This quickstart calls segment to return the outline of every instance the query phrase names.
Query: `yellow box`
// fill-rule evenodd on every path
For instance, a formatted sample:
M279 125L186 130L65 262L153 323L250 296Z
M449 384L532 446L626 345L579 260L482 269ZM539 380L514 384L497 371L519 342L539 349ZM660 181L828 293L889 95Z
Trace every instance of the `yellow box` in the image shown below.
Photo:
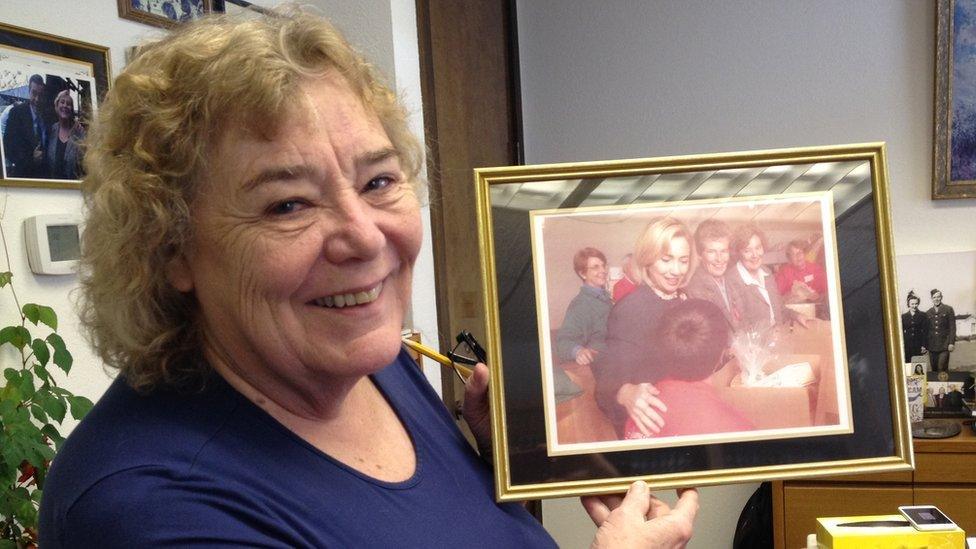
M819 549L965 549L965 532L957 526L954 530L932 531L917 531L913 526L865 527L838 526L845 523L871 521L906 521L902 515L880 515L874 516L840 517L817 518L817 536Z

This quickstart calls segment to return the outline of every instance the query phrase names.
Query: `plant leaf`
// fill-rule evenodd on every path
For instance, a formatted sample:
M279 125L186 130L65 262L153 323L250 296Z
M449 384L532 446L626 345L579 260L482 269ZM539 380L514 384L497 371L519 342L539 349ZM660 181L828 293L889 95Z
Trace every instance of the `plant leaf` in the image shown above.
M29 371L22 371L20 378L20 385L19 385L21 394L24 400L29 399L34 396L36 391L33 374Z
M0 346L4 343L10 343L19 349L21 349L31 341L30 333L27 329L21 326L8 326L0 330Z
M43 385L49 385L50 381L50 374L45 366L36 362L33 366L33 369L37 378L43 382Z
M84 417L93 406L92 401L85 397L81 396L69 396L67 398L70 408L71 414L75 419L80 420Z
M48 418L46 413L42 406L38 404L32 404L30 407L31 414L39 421L43 422L47 422Z
M22 312L25 317L31 322L37 326L40 316L40 309L38 305L33 303L26 303L22 308Z
M63 339L59 335L55 333L50 333L46 338L46 340L51 346L55 351L67 349Z
M56 449L59 449L61 444L63 443L65 439L59 432L55 426L49 423L47 423L41 428L41 432L51 440L54 444Z
M50 352L46 343L40 339L34 339L31 345L35 357L42 366L46 366L50 358Z
M15 326L8 326L0 329L0 345L10 342L13 336Z
M67 374L70 370L73 363L73 357L67 349L62 348L60 349L56 349L53 358L54 363Z
M50 417L59 423L63 422L65 416L67 411L67 408L63 400L45 391L37 393L36 400L38 403Z
M53 308L46 306L38 305L39 312L39 316L38 320L52 329L56 331L58 326L58 322L57 315Z
M0 272L0 288L10 284L13 276L12 272L7 271L5 272Z

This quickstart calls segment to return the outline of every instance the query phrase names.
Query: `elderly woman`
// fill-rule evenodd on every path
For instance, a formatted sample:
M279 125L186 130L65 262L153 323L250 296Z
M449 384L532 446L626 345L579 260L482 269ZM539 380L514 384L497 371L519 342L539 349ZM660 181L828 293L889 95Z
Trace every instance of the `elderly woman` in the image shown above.
M685 289L689 297L710 301L719 307L733 331L738 328L741 312L740 298L735 286L727 282L727 275L730 262L731 229L722 220L708 219L701 222L695 230L694 239L700 262L690 279Z
M403 106L327 22L298 12L248 21L220 17L192 24L144 49L118 78L92 129L84 183L88 217L84 248L83 317L96 351L121 374L55 457L41 507L41 545L45 547L250 546L286 547L445 546L539 547L554 543L521 506L494 502L490 469L465 442L445 408L401 346L399 337L422 235L416 184L423 151L408 131ZM589 498L584 505L598 524L597 544L686 542L697 505L694 491L686 492L674 510L658 507L643 484L635 484L623 500ZM468 385L465 415L481 445L488 445L487 369L480 364Z
M79 179L81 155L80 142L85 138L85 132L81 124L76 118L73 100L68 90L63 90L55 97L54 108L59 120L49 128L46 155L48 167L48 176L54 179Z
M754 223L747 223L735 228L732 239L732 250L737 261L727 279L741 296L742 307L740 328L744 331L764 334L773 326L794 318L785 307L772 274L768 272L764 266L765 249L769 246L765 235Z
M645 436L658 432L664 421L661 414L667 406L656 397L657 392L651 383L640 382L648 376L644 364L655 357L655 350L650 343L659 315L685 296L681 290L687 280L694 255L690 231L681 221L668 217L652 220L637 240L633 257L643 283L613 307L610 313L607 326L606 349L594 369L597 402L620 435L629 417Z
M556 356L562 362L574 361L581 365L589 365L605 348L605 341L607 320L612 304L610 295L606 288L607 280L606 256L599 250L591 247L584 247L573 256L573 270L582 282L580 290L567 307L562 324L556 335Z

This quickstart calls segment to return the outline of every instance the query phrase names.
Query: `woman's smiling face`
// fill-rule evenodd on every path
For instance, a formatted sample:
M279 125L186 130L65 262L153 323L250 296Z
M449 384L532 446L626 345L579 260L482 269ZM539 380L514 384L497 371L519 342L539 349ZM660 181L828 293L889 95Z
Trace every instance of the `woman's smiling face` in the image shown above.
M650 282L653 287L666 294L674 294L680 287L690 267L691 259L691 248L688 239L682 236L672 238L667 250L652 263L645 268Z
M261 136L240 127L230 127L218 142L208 176L191 207L193 238L188 252L170 268L170 280L178 290L195 292L210 358L216 356L253 384L272 379L293 386L324 376L352 378L372 373L389 363L398 351L404 314L410 300L412 271L422 241L419 207L412 183L402 171L398 155L376 115L368 110L341 76L333 73L299 85L295 106L291 107L274 136Z

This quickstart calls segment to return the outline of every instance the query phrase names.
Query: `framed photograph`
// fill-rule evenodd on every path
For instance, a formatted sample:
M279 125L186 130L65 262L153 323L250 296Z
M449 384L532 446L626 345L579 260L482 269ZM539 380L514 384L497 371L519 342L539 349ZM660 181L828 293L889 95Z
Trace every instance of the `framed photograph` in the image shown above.
M972 45L976 37L976 0L937 0L935 104L933 177L932 199L971 198L976 197L976 50Z
M906 363L924 364L924 372L970 371L976 368L976 251L898 255L897 260L899 305L902 311L901 320L904 359Z
M198 19L212 12L223 12L224 0L117 0L120 17L163 28L173 28L181 23Z
M77 188L82 174L82 149L79 145L87 132L87 126L109 86L110 78L110 64L108 48L0 23L0 157L2 161L0 184L14 186Z
M475 174L486 301L497 497L502 501L619 492L639 478L657 489L910 468L912 459L888 217L884 144L871 144L570 164L477 169Z

